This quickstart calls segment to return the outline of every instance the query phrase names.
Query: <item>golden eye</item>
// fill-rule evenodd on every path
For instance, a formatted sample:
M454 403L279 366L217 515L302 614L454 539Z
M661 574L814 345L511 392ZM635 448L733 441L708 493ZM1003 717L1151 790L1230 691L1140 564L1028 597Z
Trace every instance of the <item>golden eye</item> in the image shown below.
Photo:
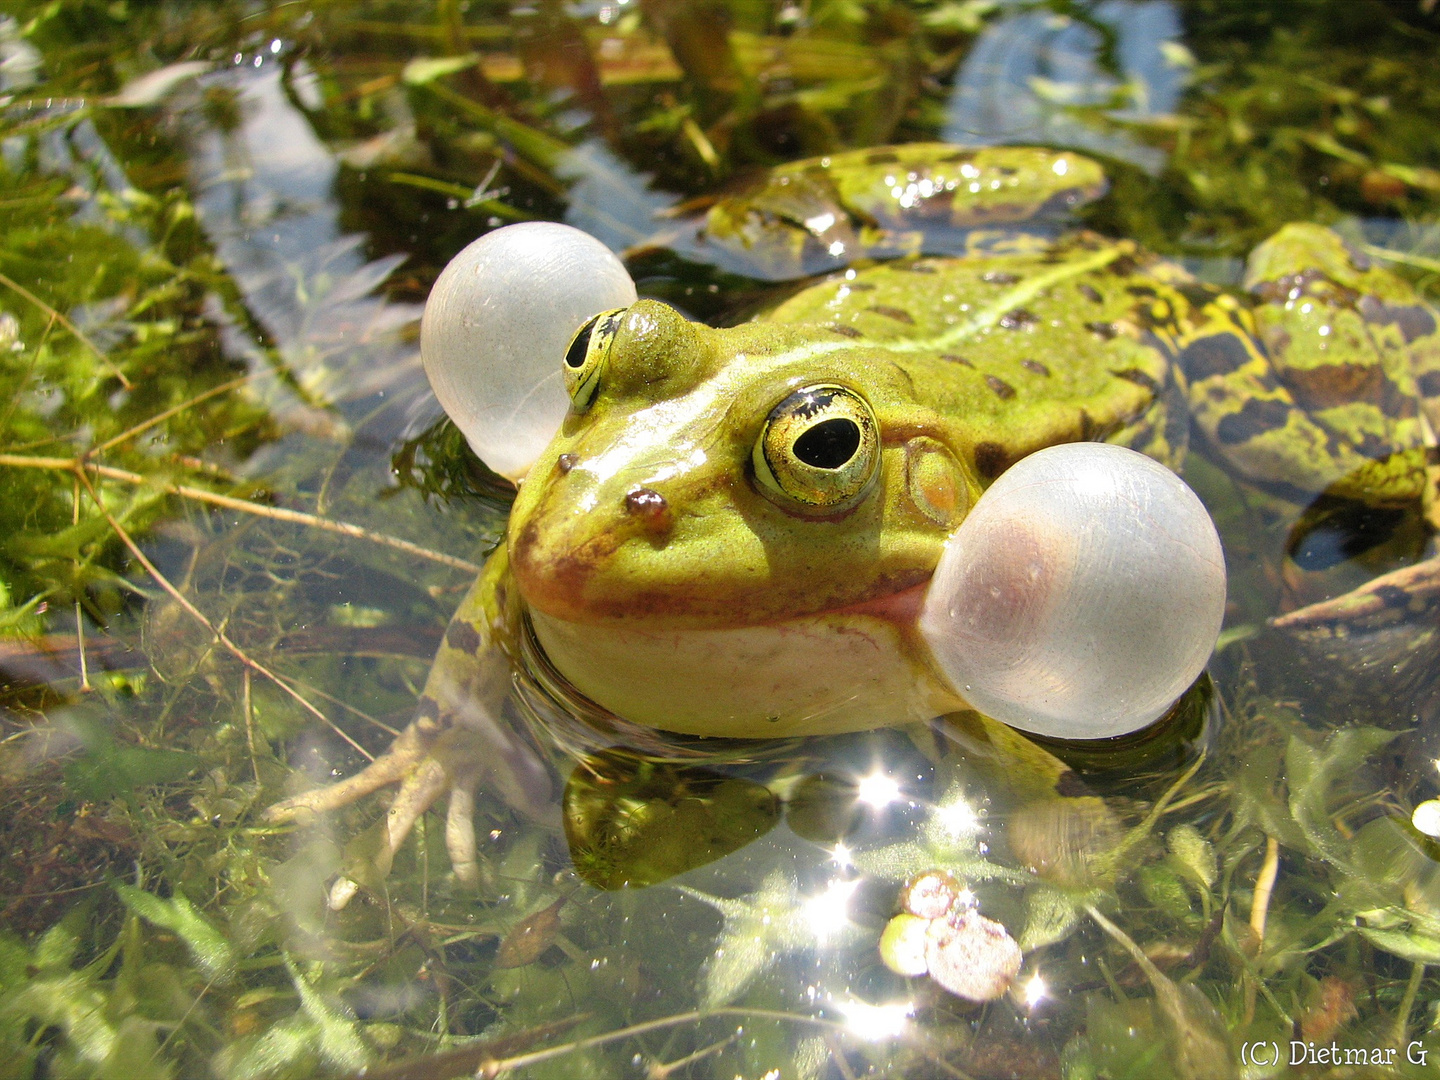
M802 388L782 400L771 412L751 455L754 471L760 491L783 508L816 515L833 514L852 508L865 494L876 476L879 459L878 425L869 404L858 393L841 386L826 384Z
M576 412L584 412L590 405L599 387L602 373L610 348L621 324L625 309L617 309L596 314L578 330L566 351L564 361L564 374L565 386Z

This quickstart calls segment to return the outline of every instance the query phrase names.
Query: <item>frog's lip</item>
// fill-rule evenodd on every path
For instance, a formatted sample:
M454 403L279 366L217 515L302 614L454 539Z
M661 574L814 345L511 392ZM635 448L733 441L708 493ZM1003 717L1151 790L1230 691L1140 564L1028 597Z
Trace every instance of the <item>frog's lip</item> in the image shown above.
M923 582L853 604L817 614L824 615L868 615L878 617L903 625L913 625L917 623L930 582L928 578Z
M924 580L838 607L749 620L742 617L708 619L702 616L694 619L680 618L694 629L749 629L765 627L782 628L797 622L856 616L879 618L902 627L914 627L917 623L929 584L928 574ZM574 623L626 621L630 618L654 618L657 624L670 622L667 616L676 614L673 607L667 603L650 604L641 599L628 611L611 609L605 612L583 609L572 603L557 605L545 601L552 598L544 592L538 597L526 596L527 604L553 619Z

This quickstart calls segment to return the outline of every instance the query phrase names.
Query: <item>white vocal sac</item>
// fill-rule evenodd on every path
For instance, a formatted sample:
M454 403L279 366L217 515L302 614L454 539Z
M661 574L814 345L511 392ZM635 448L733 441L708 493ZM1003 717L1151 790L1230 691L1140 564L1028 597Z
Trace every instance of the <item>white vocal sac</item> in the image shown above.
M630 306L637 298L635 286L620 260L598 240L570 226L537 221L504 227L479 238L455 256L438 278L425 308L420 335L424 368L438 400L480 458L494 471L515 480L522 478L559 429L569 406L562 375L564 352L579 327L600 311Z
M1100 739L1140 730L1163 715L1200 674L1212 653L1223 619L1226 590L1224 558L1214 525L1197 496L1169 469L1135 451L1102 443L1074 443L1047 448L1019 461L996 480L949 539L927 593L920 619L921 632L954 688L977 710L1022 730L1065 739Z

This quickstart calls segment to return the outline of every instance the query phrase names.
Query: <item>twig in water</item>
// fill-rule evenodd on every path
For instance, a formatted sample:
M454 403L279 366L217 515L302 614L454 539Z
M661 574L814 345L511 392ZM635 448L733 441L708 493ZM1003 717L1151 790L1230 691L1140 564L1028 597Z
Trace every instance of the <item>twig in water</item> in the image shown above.
M164 421L212 397L236 388L253 379L256 375L271 374L267 369L242 376L214 387L180 404L152 416L138 424L124 431L89 451L87 457L104 452L138 435Z
M251 688L251 670L248 666L242 669L242 708L244 717L248 748L252 765L252 769L257 785L261 783L258 767L258 761L255 747Z
M423 1057L388 1069L370 1070L364 1074L365 1080L440 1080L465 1074L488 1078L580 1051L656 1031L715 1018L760 1019L803 1024L843 1033L846 1029L843 1023L814 1016L764 1009L727 1007L708 1011L696 1010L636 1024L627 1027L530 1052L501 1056L518 1044L525 1045L564 1030L588 1018L589 1014L581 1014L545 1027L442 1054Z
M432 561L471 573L478 573L480 568L477 564L360 526L299 511L269 506L184 485L174 484L127 470L69 459L0 453L0 466L71 471L82 468L105 478L138 485L149 485L174 495L270 519L299 524L377 543Z
M730 1045L741 1037L741 1032L737 1031L725 1039L712 1044L674 1061L666 1063L653 1062L647 1067L646 1080L667 1080L672 1073L721 1050Z

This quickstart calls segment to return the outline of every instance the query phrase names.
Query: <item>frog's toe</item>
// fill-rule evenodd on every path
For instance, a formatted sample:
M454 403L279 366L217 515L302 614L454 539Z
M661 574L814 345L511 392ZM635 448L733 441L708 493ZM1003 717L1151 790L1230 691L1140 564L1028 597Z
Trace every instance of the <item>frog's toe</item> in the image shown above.
M449 785L450 779L444 767L438 760L427 758L406 777L394 801L386 813L384 842L380 851L371 859L371 868L381 877L387 872L395 854L408 836L417 821ZM360 888L360 883L343 874L332 886L328 900L331 910L341 910Z
M454 875L461 884L472 888L480 884L481 872L477 856L476 835L474 820L476 791L482 778L478 768L458 772L451 777L450 798L446 819L445 842Z
M337 783L291 797L271 806L263 815L269 823L302 819L349 805L391 783L401 785L385 817L383 842L364 867L353 867L333 885L328 903L335 911L346 905L365 881L382 879L419 818L449 791L444 838L455 878L463 885L474 888L481 880L474 819L477 793L483 788L512 810L546 824L557 814L549 799L553 786L546 766L532 746L481 706L457 696L460 707L446 710L423 704L421 716L396 738L390 749L359 773Z
M269 823L281 823L347 806L385 786L403 780L430 752L436 733L423 720L413 723L395 739L388 751L357 774L333 784L292 796L272 805L264 812L263 819Z

